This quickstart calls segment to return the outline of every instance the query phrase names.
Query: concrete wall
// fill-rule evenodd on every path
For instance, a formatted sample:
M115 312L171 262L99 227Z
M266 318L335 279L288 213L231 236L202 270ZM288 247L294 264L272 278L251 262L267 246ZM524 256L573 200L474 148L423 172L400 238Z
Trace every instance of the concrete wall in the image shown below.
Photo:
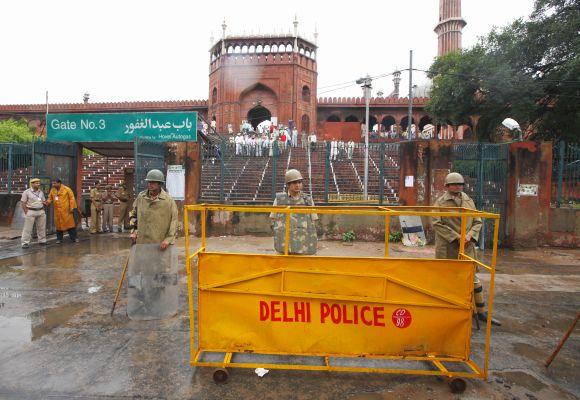
M342 240L343 233L352 230L357 239L368 241L384 241L384 217L380 216L334 215L319 215L320 220L319 231L319 237L332 240ZM269 215L265 213L254 213L221 211L208 213L207 230L209 236L244 235L248 234L268 236L272 235ZM399 218L393 217L390 224L390 232L400 231ZM200 226L197 215L190 227L195 234L199 234Z
M543 243L552 246L580 248L580 209L562 208L551 208L548 213L549 215L549 229L543 233Z

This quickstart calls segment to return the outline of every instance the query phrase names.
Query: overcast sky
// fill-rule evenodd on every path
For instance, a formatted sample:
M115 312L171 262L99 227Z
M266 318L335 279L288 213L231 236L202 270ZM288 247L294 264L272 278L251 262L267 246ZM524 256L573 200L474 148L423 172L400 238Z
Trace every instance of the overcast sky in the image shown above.
M437 51L437 38L433 30L437 22L439 0L324 1L218 1L202 2L170 0L156 1L86 0L0 0L0 37L2 41L0 64L0 104L44 103L47 89L50 102L81 102L84 91L88 91L92 102L157 100L208 99L208 68L210 35L220 38L222 21L225 17L229 34L284 32L291 30L294 14L298 16L300 33L307 38L313 38L315 24L318 28L318 96L359 96L362 90L355 85L337 91L334 84L352 81L367 73L373 76L391 72L395 69L408 67L409 49L414 50L414 68L428 69ZM534 0L463 0L463 17L468 22L463 32L463 47L469 47L494 26L503 26L516 18L530 15ZM380 88L388 95L393 86L391 77L376 80L373 85L373 94ZM414 77L419 84L425 83L424 75L416 73ZM407 92L408 82L403 74L402 92Z

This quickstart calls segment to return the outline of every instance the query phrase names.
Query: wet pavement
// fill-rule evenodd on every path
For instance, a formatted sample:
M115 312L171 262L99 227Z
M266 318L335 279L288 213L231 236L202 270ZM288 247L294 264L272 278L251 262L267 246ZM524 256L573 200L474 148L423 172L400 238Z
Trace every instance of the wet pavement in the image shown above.
M530 251L502 251L498 262L496 314L504 325L493 329L490 379L486 382L471 380L463 395L452 395L445 380L429 377L390 375L293 371L271 371L261 379L251 370L232 369L227 384L217 385L212 380L212 369L189 367L189 323L183 252L180 248L179 312L177 316L163 321L132 321L127 318L125 290L113 318L109 314L122 269L130 248L127 234L81 236L81 243L51 244L43 249L34 244L27 250L20 249L17 240L0 241L0 399L305 399L521 399L571 399L580 397L579 361L580 345L578 327L548 370L543 365L580 308L580 251L546 248ZM271 253L271 239L259 237L217 237L208 239L208 250L249 251ZM382 243L365 243L347 247L335 242L322 242L319 254L334 255L349 254L382 255ZM412 256L402 246L391 246L391 256ZM428 257L434 252L430 246L413 252L413 257ZM474 331L474 348L481 347L483 332ZM489 277L482 273L482 280L487 283Z

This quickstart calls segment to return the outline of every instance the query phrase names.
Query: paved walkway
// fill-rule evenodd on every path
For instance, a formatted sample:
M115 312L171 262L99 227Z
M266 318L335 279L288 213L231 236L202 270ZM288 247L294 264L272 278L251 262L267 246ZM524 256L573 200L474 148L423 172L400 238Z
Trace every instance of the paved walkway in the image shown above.
M252 370L232 370L227 385L215 385L211 377L213 370L189 367L187 293L181 255L179 312L176 317L163 321L135 322L125 316L125 297L119 303L114 318L108 315L129 245L126 233L82 237L80 243L50 244L45 248L20 249L18 241L0 241L0 398L15 399L55 398L60 399L250 399L446 399L453 398L445 381L430 377L389 375L287 371L272 371L261 379ZM548 371L542 365L580 308L580 251L543 248L535 251L502 251L498 263L496 311L504 326L493 329L491 364L492 373L488 382L469 381L467 391L457 398L482 399L572 399L580 396L580 382L578 369L579 337L575 332ZM208 239L208 250L252 251L271 253L272 238L249 237L217 237ZM381 255L384 247L377 243L360 243L348 248L336 242L321 242L319 255L359 254L364 255ZM391 255L398 257L431 257L433 247L422 248L413 253L399 245L391 247ZM482 343L482 332L474 331L474 343Z

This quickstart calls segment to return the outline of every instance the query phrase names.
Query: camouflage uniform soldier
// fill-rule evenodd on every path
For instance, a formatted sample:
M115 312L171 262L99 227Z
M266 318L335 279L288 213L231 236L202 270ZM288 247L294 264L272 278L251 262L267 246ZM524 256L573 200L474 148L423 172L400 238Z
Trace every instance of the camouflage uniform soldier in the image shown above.
M116 197L119 201L119 203L118 232L123 232L124 229L128 229L129 214L128 209L129 193L126 189L126 185L125 185L124 181L121 181L120 186L117 190L115 194Z
M131 239L133 243L140 244L145 244L160 243L160 250L166 250L170 245L174 244L176 231L178 222L178 212L176 204L172 197L161 188L161 185L164 181L164 174L160 171L155 169L148 172L145 180L148 182L148 190L142 191L136 198L130 215Z
M92 188L90 192L91 208L91 216L90 233L93 234L102 232L102 222L101 218L102 204L102 193L100 189L100 184L97 184L97 186Z
M311 214L291 214L290 219L290 223L289 254L306 254L311 255L316 253L317 249L317 237L315 223L318 219L317 213ZM293 169L287 171L285 175L285 181L288 191L284 193L278 193L273 204L275 206L289 205L298 206L314 206L314 202L310 196L302 192L303 182L303 178L298 170ZM271 213L270 216L272 222L274 233L274 243L275 249L279 254L284 254L285 232L285 214L277 213Z
M461 230L461 217L433 217L433 225L435 232L436 258L441 259L457 259L459 251ZM445 179L446 193L436 200L434 206L439 207L462 207L470 209L476 209L474 202L467 194L463 192L464 180L461 174L454 172L447 175ZM482 226L482 219L478 217L476 218L467 218L466 225L466 231L464 251L466 255L475 259L477 258L475 244L477 243ZM487 313L485 310L485 302L483 294L483 287L476 273L474 276L474 296L477 312L478 319L487 322ZM501 325L500 322L492 318L493 325Z

